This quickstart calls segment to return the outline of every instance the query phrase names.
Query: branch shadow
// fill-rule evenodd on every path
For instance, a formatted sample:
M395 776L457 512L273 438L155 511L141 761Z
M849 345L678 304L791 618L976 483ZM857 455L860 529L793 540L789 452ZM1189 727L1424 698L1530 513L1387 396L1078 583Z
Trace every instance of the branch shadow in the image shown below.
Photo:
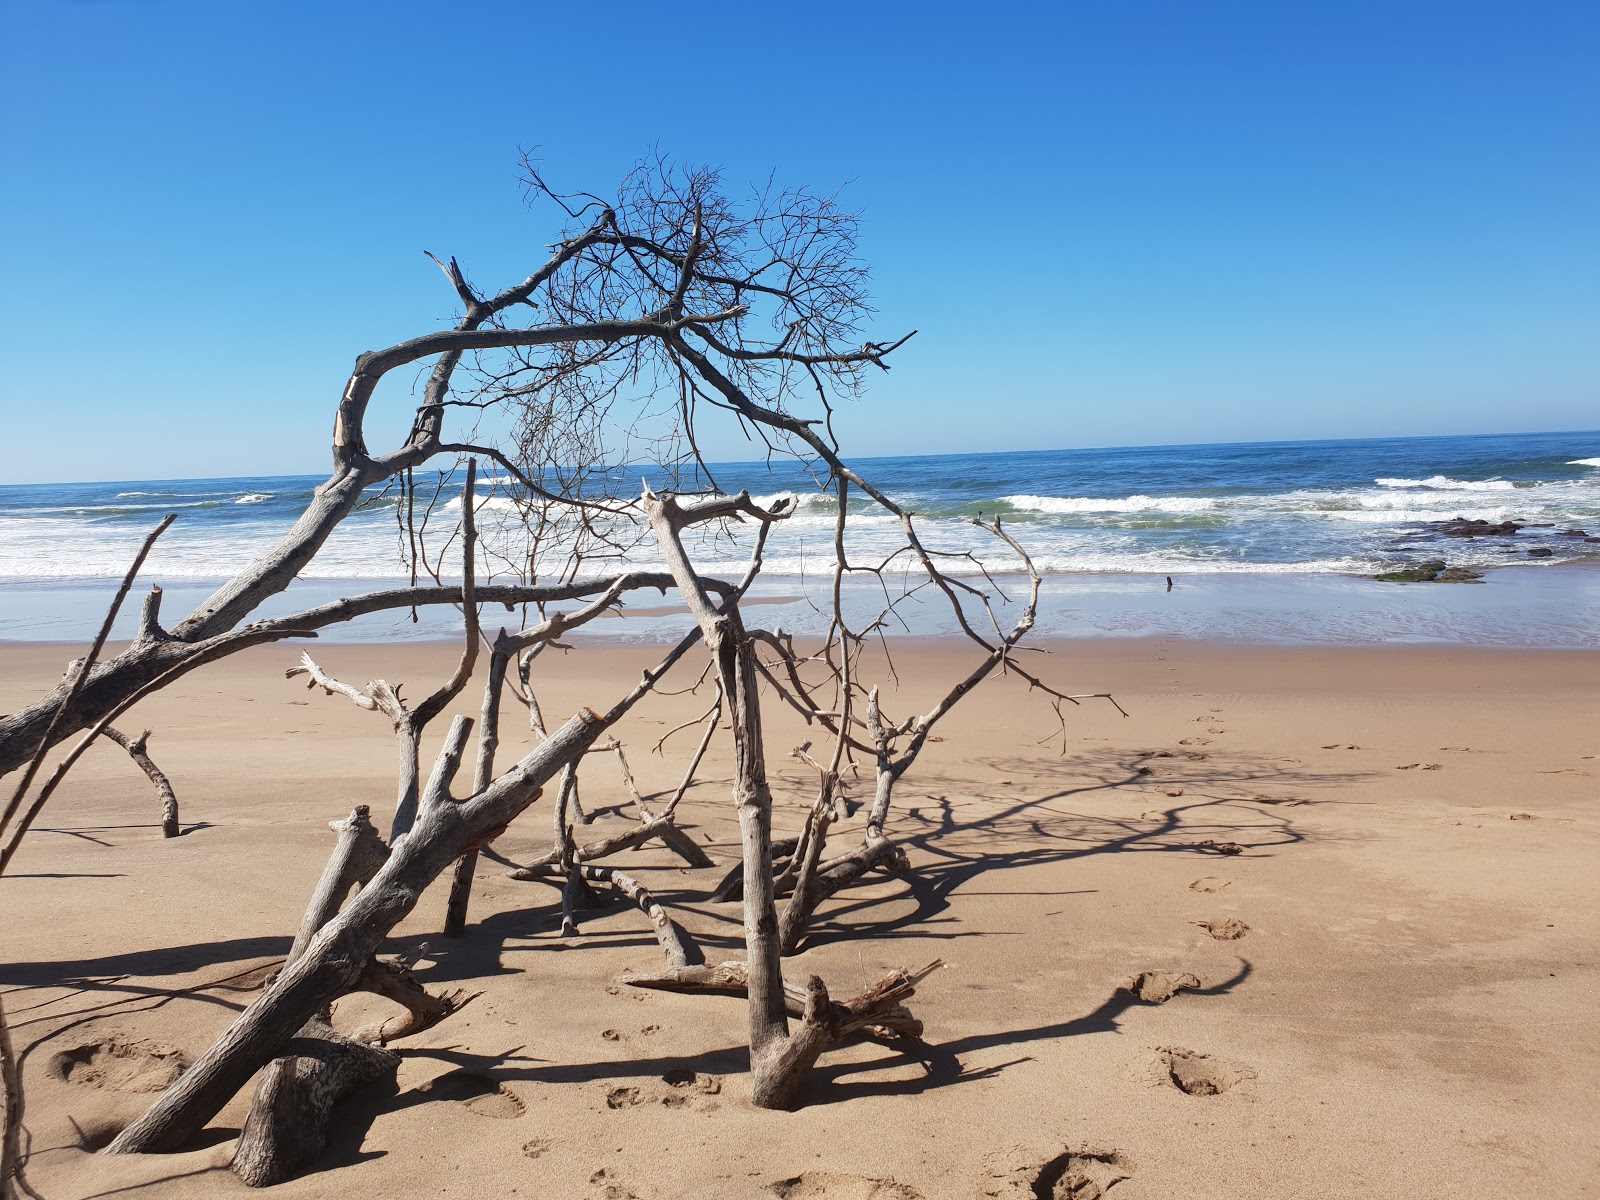
M833 1104L864 1096L916 1095L935 1087L946 1087L993 1077L1008 1068L1033 1059L1029 1055L973 1070L966 1069L961 1056L1002 1047L1024 1046L1038 1042L1121 1031L1120 1018L1130 1009L1154 1007L1126 988L1118 987L1097 1008L1080 1016L1047 1025L975 1035L936 1044L902 1039L887 1042L870 1038L894 1052L887 1058L819 1065L814 1069L813 1093L807 1099L814 1104ZM1241 960L1239 970L1227 979L1203 988L1185 989L1180 996L1205 997L1226 995L1244 983L1254 971L1248 960ZM923 1066L923 1077L902 1080L848 1081L850 1075L891 1069L915 1063Z

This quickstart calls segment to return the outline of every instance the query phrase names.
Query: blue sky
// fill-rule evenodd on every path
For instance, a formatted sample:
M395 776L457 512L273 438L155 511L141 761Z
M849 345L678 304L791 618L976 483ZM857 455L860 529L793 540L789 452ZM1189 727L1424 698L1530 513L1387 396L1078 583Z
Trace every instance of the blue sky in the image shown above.
M860 455L1132 444L1591 428L1600 423L1600 4L1239 0L993 5L595 5L2 0L0 4L0 218L6 231L0 482L321 471L333 406L355 354L437 327L453 299L421 251L457 255L484 287L521 278L553 234L549 214L524 208L515 176L518 147L534 147L558 184L603 192L648 148L725 167L730 179L842 184L862 209L882 332L923 331L840 424L846 447ZM719 431L713 455L746 459L748 447ZM402 394L385 411L403 425Z

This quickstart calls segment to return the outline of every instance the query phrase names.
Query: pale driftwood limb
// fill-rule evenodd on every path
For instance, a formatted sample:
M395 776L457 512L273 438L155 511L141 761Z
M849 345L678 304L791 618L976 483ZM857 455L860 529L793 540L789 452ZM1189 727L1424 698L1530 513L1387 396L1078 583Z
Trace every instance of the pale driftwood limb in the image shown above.
M660 835L663 830L672 827L664 816L653 821L633 827L624 832L574 847L576 861L586 863L594 862L624 850L635 848ZM558 845L536 859L508 873L508 877L517 880L539 880L563 873L562 848Z
M612 737L594 747L591 752L614 753L617 759L620 773L625 790L641 814L643 820L648 820L652 817L634 779L621 742Z
M480 994L457 990L436 995L428 992L415 978L407 964L397 960L373 959L351 989L380 995L405 1007L406 1014L360 1028L352 1036L353 1040L366 1044L383 1045L390 1041L416 1034L436 1025L464 1007Z
M659 832L659 836L664 845L678 855L690 868L703 868L715 865L704 851L690 836L670 822L670 814L662 814L668 816L669 824ZM612 738L594 748L594 752L610 752L616 755L624 786L640 815L641 823L651 823L658 819L640 793L632 774L621 742Z
M0 856L0 875L4 874L32 824L60 784L83 754L112 722L140 700L166 686L194 669L227 656L244 648L292 636L316 636L308 631L290 631L246 629L231 634L221 635L203 644L185 650L179 660L147 677L101 710L101 714L58 764L37 794L23 817L11 831L11 836Z
M309 1021L285 1047L286 1053L270 1062L262 1075L229 1167L247 1186L264 1188L284 1181L326 1149L329 1120L334 1104L350 1093L395 1073L400 1055L343 1037L323 1021Z
M500 708L505 676L511 651L506 631L502 628L491 651L479 721L478 747L473 780L473 794L482 791L492 780L495 757L498 749ZM454 868L442 936L454 939L464 935L479 851L471 851L458 860Z
M761 524L747 576L758 570L770 523L787 515L791 504L786 497L768 511L754 505L747 492L683 505L674 495L656 496L646 488L642 501L650 527L708 648L729 712L734 744L734 799L740 827L744 862L744 921L748 971L747 992L753 1103L758 1107L786 1107L797 1084L789 1081L783 1051L790 1038L784 997L771 852L772 796L766 775L756 657L736 604L715 605L699 582L682 544L682 530L700 521L735 515L749 516Z
M459 804L439 804L422 813L412 832L393 846L391 856L366 888L311 939L302 953L179 1080L106 1148L110 1153L163 1151L177 1148L202 1127L293 1034L323 1006L355 985L389 931L414 908L426 886L459 857L495 836L536 797L541 786L582 753L637 697L633 693L603 718L583 709L485 791Z
M123 748L134 762L148 777L162 800L162 828L164 838L176 838L181 832L178 802L169 780L148 755L146 747L152 732L147 729L136 738L130 739L115 728L108 726L102 731L103 735Z
M893 841L869 835L856 850L821 864L813 862L809 870L804 870L780 918L780 936L786 956L796 952L812 917L821 902L875 868L886 867L901 873L909 869L903 852Z
M371 822L369 806L359 805L347 819L328 823L339 839L314 892L285 964L292 963L302 955L315 934L335 916L353 887L368 883L388 859L391 851Z
M176 519L175 514L164 517L143 541L110 604L102 625L87 654L76 663L76 668L59 703L55 706L36 745L27 761L26 768L0 818L0 835L7 831L54 740L58 728L84 690L112 628L122 603L155 542ZM26 814L8 846L5 858L7 862L42 804L43 793ZM0 874L4 869L5 862L0 862Z
M922 1034L922 1024L903 1007L903 1001L913 996L916 985L944 964L938 960L915 972L895 971L853 1001L831 1005L828 1021L831 1041L838 1041L861 1029L888 1034L916 1037ZM748 985L747 964L737 960L709 965L671 966L655 971L629 971L617 977L617 982L627 986L684 993L704 993L746 996ZM803 1017L811 994L810 986L784 980L785 1007L790 1016Z
M714 903L743 901L744 864L740 861L731 868L708 899ZM797 838L778 839L772 843L771 853L774 864L787 859L791 859L800 846L801 839Z
M692 784L695 774L719 723L722 710L722 698L719 684L716 702L707 721L705 729L678 788L664 810L666 816L672 815Z
M712 861L694 840L674 824L670 812L663 812L668 823L659 835L664 845L678 855L691 868L704 868L714 865ZM632 774L621 742L612 737L602 748L615 753L625 789L631 797L643 823L654 823L657 817L640 793Z
M370 711L378 711L379 705L374 696L331 677L321 668L308 652L302 652L300 663L285 670L285 678L294 678L300 675L307 675L307 688L320 686L327 695L341 694L351 700L357 707Z
M700 949L647 888L634 877L610 868L582 866L577 869L585 881L606 883L637 906L649 919L670 968L681 968L702 964L704 960Z
M474 724L471 718L458 714L453 719L421 799L421 808L424 813L440 805L451 801L450 788L458 771L466 743Z
M169 635L160 627L159 618L163 593L159 585L152 585L151 590L143 600L135 641L157 641L166 639Z

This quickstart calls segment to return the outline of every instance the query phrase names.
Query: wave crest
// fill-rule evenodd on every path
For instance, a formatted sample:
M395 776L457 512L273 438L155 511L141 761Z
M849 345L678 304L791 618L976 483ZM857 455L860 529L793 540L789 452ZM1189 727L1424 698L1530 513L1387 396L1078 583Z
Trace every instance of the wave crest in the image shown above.
M1157 497L1138 495L1116 498L1056 497L1023 494L1000 497L1000 501L1019 511L1060 514L1091 513L1171 512L1186 513L1211 511L1216 507L1216 501L1203 497Z
M1458 480L1442 475L1435 475L1425 479L1389 478L1379 478L1374 481L1379 486L1388 488L1475 491L1508 491L1516 489L1518 485L1512 481L1500 479L1477 481Z

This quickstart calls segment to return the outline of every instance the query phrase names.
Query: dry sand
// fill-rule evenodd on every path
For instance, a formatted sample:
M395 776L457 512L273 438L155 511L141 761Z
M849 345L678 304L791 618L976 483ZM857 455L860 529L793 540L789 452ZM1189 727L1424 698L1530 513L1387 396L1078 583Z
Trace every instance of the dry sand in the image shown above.
M792 974L820 973L843 995L896 967L948 960L911 1002L928 1031L917 1055L865 1041L824 1057L810 1106L792 1115L751 1110L743 1070L743 1002L618 989L611 979L658 956L640 915L621 908L590 916L579 939L559 938L551 888L484 871L467 940L440 940L443 887L431 890L394 942L426 949L418 974L431 985L483 991L458 1017L404 1045L397 1091L372 1090L342 1107L329 1153L275 1195L856 1198L1075 1197L1408 1197L1600 1195L1600 1045L1597 1034L1597 653L1397 649L1240 648L1156 640L1062 644L1048 669L1079 691L1115 690L1130 718L1098 702L1069 712L1064 754L1048 712L1007 681L991 683L955 715L902 786L894 830L909 846L915 879L876 877L834 901ZM282 679L297 651L278 646L205 670L141 707L156 759L175 781L189 832L163 842L149 785L109 743L90 753L0 885L0 978L26 1060L33 1181L50 1200L98 1195L212 1197L246 1193L225 1168L246 1100L228 1106L201 1147L180 1155L114 1158L89 1155L252 1000L262 973L284 953L331 842L324 823L363 802L384 813L392 801L392 747L380 718ZM682 872L658 849L628 855L716 954L737 947L739 909L702 900L722 871ZM541 663L548 711L606 702L648 659L644 649L615 647ZM322 646L323 666L358 683L378 673L420 694L446 673L450 647ZM660 759L647 748L701 701L662 698L622 730L646 791L673 786L693 734ZM684 804L687 822L721 864L737 845L720 757ZM64 647L0 650L0 711L34 696L61 674ZM786 724L772 742L780 830L794 829L810 797L807 769L782 754L806 734ZM900 713L963 652L921 643L901 652ZM541 801L498 844L514 860L547 844L548 805ZM592 810L618 803L612 765L594 763L583 796ZM340 1025L363 1022L382 1002L362 996L340 1004Z

